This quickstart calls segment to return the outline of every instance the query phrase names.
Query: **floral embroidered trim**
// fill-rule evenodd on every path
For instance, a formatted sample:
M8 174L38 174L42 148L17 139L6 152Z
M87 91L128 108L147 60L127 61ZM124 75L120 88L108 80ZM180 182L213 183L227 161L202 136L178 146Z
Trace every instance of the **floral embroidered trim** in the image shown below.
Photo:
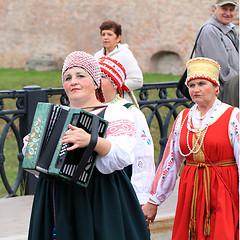
M162 183L167 176L169 172L169 171L172 167L174 160L173 156L173 152L171 150L171 156L168 162L167 163L167 164L162 173Z
M106 134L107 137L109 135L114 136L119 136L128 135L132 137L132 136L136 137L136 131L134 123L128 120L120 119L122 120L119 120L113 121L109 123L108 128Z
M142 140L147 142L148 145L152 144L151 143L151 139L147 137L149 136L146 135L146 133L143 129L142 131L141 138Z
M236 136L237 136L238 141L240 141L240 133L238 129L239 129L240 121L240 115L238 112L236 116L237 122L235 124L234 128Z

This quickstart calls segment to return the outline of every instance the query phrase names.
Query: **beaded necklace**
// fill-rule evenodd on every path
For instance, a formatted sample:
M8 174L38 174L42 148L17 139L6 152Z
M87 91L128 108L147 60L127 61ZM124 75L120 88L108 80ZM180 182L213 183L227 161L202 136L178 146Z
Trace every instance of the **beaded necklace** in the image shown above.
M121 98L119 94L118 93L110 103L115 103L116 102Z
M210 116L209 117L208 121L204 123L204 125L200 128L194 128L192 122L192 115L195 111L197 107L197 105L194 105L190 110L184 119L180 127L179 137L178 144L180 154L185 157L191 155L189 154L194 154L198 152L200 149L203 143L204 138L206 134L208 128L215 114L215 113L220 105L221 102L217 100L216 104L214 103L210 110L202 117L200 117L200 120L202 120L208 116ZM187 125L187 130L188 128L187 135L187 146L189 150L189 153L185 154L182 153L180 146L180 138L183 126L187 118L188 118ZM190 131L195 133L199 133L197 138L193 147L191 148L189 144L189 133ZM199 142L201 135L202 135L201 141L198 148L195 150L196 147ZM203 135L202 133L203 131Z

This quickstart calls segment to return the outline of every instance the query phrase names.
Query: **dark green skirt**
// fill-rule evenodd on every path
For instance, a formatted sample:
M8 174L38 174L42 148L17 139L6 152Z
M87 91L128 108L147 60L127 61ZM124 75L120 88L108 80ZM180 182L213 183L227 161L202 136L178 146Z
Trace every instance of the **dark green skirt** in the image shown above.
M70 184L64 181L48 179L45 175L41 174L38 183L34 199L31 217L28 240L51 240L54 226L53 201L53 184L55 189L54 194L55 194L56 230L57 240L146 240L150 239L150 233L147 227L143 213L134 191L129 180L123 171L116 171L111 174L102 174L95 168L91 179L87 188L76 185Z

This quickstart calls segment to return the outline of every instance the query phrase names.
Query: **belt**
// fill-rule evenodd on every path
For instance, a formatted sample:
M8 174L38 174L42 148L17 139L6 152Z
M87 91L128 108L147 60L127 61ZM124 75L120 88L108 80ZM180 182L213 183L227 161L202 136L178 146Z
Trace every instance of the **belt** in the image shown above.
M196 205L198 189L198 169L200 168L204 168L203 176L205 193L206 201L206 214L204 224L204 236L209 236L210 234L210 184L209 167L222 167L236 165L236 163L235 159L229 159L231 160L227 160L219 162L200 162L186 161L186 165L192 166L196 167L195 172L194 184L192 201L191 206L191 216L189 224L189 232L188 239L191 240L196 239L195 233L196 231Z

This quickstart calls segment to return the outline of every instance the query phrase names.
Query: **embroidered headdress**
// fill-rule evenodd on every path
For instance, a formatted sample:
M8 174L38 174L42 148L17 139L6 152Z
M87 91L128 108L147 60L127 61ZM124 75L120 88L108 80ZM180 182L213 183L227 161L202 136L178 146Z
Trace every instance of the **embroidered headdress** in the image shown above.
M187 67L187 73L186 86L191 80L198 79L204 79L209 81L217 85L218 86L220 85L219 81L219 77L220 65L212 59L199 57L200 58L195 58L188 61L186 65Z
M109 57L102 57L99 59L99 63L101 71L109 76L117 86L118 90L118 91L121 95L122 90L126 91L126 92L130 91L128 87L124 84L124 82L126 78L126 71L122 64L116 60Z
M91 77L98 90L98 96L97 96L101 102L104 102L105 100L103 96L102 90L101 87L101 71L98 63L93 56L82 51L74 51L67 56L64 62L62 70L62 82L64 79L64 75L67 70L74 67L79 67L85 70Z
M79 67L85 70L91 77L98 88L100 88L100 84L101 74L100 70L99 65L92 55L86 53L82 51L74 51L67 56L64 62L62 70L62 81L63 79L64 73L69 69L73 67Z

